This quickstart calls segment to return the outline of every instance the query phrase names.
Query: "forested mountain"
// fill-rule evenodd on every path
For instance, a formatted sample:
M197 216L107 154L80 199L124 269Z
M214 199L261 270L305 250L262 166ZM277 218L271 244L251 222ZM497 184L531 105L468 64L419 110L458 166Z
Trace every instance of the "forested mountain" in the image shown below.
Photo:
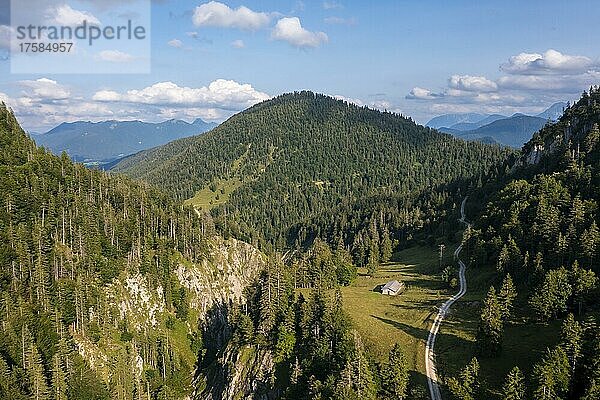
M441 218L457 199L454 195L462 186L455 181L481 173L505 158L511 152L499 147L461 141L416 124L407 117L360 107L312 92L299 92L281 96L257 105L233 117L205 135L181 140L131 157L118 164L115 170L160 186L179 200L191 199L191 203L211 212L222 231L248 241L281 249L308 245L318 236L334 244L340 241L351 248L359 265L366 263L372 250L381 245L381 239L393 231L400 236L415 228L430 225L444 234L445 226L431 223Z
M31 136L39 146L44 146L58 156L64 151L74 160L89 163L95 162L100 163L109 162L140 151L165 144L174 140L200 134L213 128L217 125L198 119L191 123L179 120L171 120L156 124L137 121L117 121L87 122L81 121L62 124L43 134Z
M504 328L522 324L534 324L538 321L562 320L562 332L551 332L555 344L534 367L531 376L523 376L522 371L528 365L519 365L508 375L504 391L504 398L566 399L596 399L600 397L600 339L597 320L600 304L598 277L600 273L600 207L600 89L593 88L576 103L566 108L564 114L557 123L545 126L525 145L515 166L480 186L470 197L471 213L477 215L465 246L469 250L474 277L488 266L496 272L483 305L477 333L477 357L498 357L502 350ZM451 380L451 388L458 399L483 397L485 385L479 383L470 387ZM462 374L460 380L471 381L478 368L475 360ZM517 297L516 287L522 309L513 311L510 305Z
M194 388L192 380L198 353L203 345L199 323L216 307L241 300L243 288L255 279L264 264L264 256L247 244L219 239L209 218L199 218L191 208L185 208L154 188L121 176L112 176L72 163L66 156L56 157L37 147L19 126L13 114L2 104L0 108L0 302L0 399L177 399L191 395Z

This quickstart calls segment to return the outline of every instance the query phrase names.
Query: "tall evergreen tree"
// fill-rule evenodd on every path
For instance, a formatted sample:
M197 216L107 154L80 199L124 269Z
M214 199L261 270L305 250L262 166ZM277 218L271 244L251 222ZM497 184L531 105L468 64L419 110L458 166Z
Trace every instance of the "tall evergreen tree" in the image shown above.
M498 294L498 301L501 313L502 320L505 321L509 320L511 317L513 309L513 303L517 296L517 290L509 273L504 278L501 288Z
M407 360L399 344L395 344L389 353L388 362L383 368L382 375L382 388L383 388L381 397L399 399L405 399L407 391L409 378Z
M448 389L456 400L479 400L479 394L480 383L479 373L480 367L477 358L473 358L461 371L458 377L452 377L448 379Z
M490 356L494 356L498 354L502 347L503 326L502 317L502 311L493 285L489 290L481 311L476 339L480 354Z
M505 380L503 387L503 400L525 400L526 396L526 389L523 374L519 368L515 366L508 374Z

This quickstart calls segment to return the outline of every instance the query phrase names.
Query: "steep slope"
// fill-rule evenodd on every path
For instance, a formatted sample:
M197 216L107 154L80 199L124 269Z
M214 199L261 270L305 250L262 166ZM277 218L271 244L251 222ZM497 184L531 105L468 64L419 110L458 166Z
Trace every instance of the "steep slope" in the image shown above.
M473 192L469 198L469 214L474 216L473 228L464 244L470 259L471 276L476 282L471 286L485 301L480 315L474 315L479 321L474 347L471 342L455 352L464 356L461 362L466 364L473 355L481 358L480 377L495 384L480 398L494 398L491 393L499 391L502 380L515 365L525 374L525 383L532 398L587 399L597 398L600 381L600 339L597 328L600 301L598 279L600 272L600 233L598 227L600 220L600 89L594 88L576 103L567 108L558 122L546 125L525 144L514 166L500 171ZM505 308L507 295L506 284L509 274L513 282L514 306ZM465 307L456 314L467 314L462 321L469 320L470 311ZM495 318L500 306L502 321ZM528 336L533 334L536 341L528 341ZM573 355L573 346L579 350Z
M203 133L215 127L215 123L207 123L198 119L191 124L181 120L171 120L157 124L134 121L75 122L62 124L44 134L31 136L38 145L46 147L55 154L60 155L64 150L73 160L85 162L106 162L147 149L165 144L174 140Z
M308 92L301 92L281 96L253 107L235 116L203 136L180 140L166 146L136 155L118 164L114 170L159 185L182 200L188 199L199 208L211 209L218 225L235 235L253 241L262 240L280 247L307 242L315 236L329 236L334 240L343 240L350 245L356 240L360 229L367 229L372 216L382 234L386 225L407 226L406 208L416 209L416 203L408 205L406 199L416 197L421 191L473 175L485 170L508 154L506 150L477 143L467 143L418 125L403 116L359 107L329 97ZM414 226L424 216L420 210L414 216ZM435 201L444 202L448 195L441 194ZM379 218L374 215L381 212L386 218ZM423 203L421 210L430 207Z
M557 121L563 114L564 110L567 106L567 103L561 102L557 102L541 113L535 116L543 119L553 121Z
M179 399L191 397L193 389L192 377L202 343L199 325L208 314L218 315L221 307L244 300L243 289L254 280L266 262L264 256L250 245L234 240L224 240L215 236L210 218L200 219L191 208L185 208L149 185L87 169L65 157L56 157L35 146L19 126L13 114L1 103L0 108L0 300L0 398L129 399L140 397Z

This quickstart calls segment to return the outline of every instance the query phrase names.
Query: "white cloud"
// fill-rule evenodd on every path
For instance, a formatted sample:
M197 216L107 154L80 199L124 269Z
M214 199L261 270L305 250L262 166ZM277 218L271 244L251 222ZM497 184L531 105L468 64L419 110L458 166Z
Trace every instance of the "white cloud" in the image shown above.
M182 87L172 82L161 82L140 90L130 90L124 93L107 90L99 91L93 96L93 100L105 102L116 102L135 103L151 105L166 105L188 107L201 107L218 108L228 110L240 110L270 98L268 94L255 90L250 84L243 84L230 80L219 79L211 83L206 87L194 88Z
M495 91L499 88L496 83L482 76L458 75L453 75L449 80L449 88L455 89L463 91L474 92L491 92Z
M99 60L116 63L127 63L135 60L135 57L127 53L122 52L117 50L104 50L99 53L97 57Z
M357 105L361 107L365 105L365 103L360 99L356 98L352 98L346 97L342 95L335 95L331 97L333 97L338 100L340 100L353 104Z
M343 8L343 5L335 1L326 1L324 2L323 3L323 8L327 10L334 9L339 9Z
M90 25L101 25L100 20L90 13L73 9L69 4L62 4L57 6L48 8L47 17L50 21L52 23L64 26L74 26L81 25L85 21Z
M243 40L242 40L239 39L234 41L230 44L235 48L236 48L240 49L245 47L245 44Z
M587 72L590 69L598 67L598 63L594 63L590 58L584 56L563 54L555 50L551 49L542 54L534 53L521 53L515 56L510 57L508 63L501 64L501 70L510 74L532 75L547 74L578 74Z
M407 99L428 100L434 99L436 98L443 97L443 94L439 93L435 93L428 89L423 88L419 87L414 87L409 93L406 97Z
M328 36L323 32L312 32L307 30L302 27L299 18L295 17L287 17L279 20L273 30L271 37L276 40L286 41L293 46L298 48L317 47L328 41Z
M178 39L173 39L169 41L168 40L167 44L172 47L177 48L181 48L183 45L182 41Z
M502 89L511 90L541 91L550 92L548 91L571 93L578 93L592 85L597 83L600 79L600 71L590 71L585 73L577 75L512 75L504 76L498 79L498 84Z
M262 12L256 12L242 5L236 9L232 9L223 3L213 1L200 5L194 10L193 19L194 25L200 27L212 27L235 28L246 30L257 30L267 26L270 21L270 16Z
M19 84L24 90L23 95L28 99L32 101L63 100L68 98L71 94L70 90L64 86L60 85L56 81L45 78L41 78L36 80L28 80L20 81Z

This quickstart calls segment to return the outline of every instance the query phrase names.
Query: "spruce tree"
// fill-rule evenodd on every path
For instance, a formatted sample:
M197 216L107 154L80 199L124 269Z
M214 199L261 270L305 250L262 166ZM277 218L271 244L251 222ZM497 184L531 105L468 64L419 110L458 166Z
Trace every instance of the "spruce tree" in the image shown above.
M494 356L500 352L502 346L503 326L501 309L493 285L489 290L481 311L476 339L479 352L483 355Z
M26 360L26 369L29 382L29 387L31 399L36 400L43 400L48 399L49 391L41 356L35 344L31 342L27 351Z
M536 400L550 400L565 399L569 388L570 374L570 367L568 358L566 352L559 346L552 350L548 350L541 362L535 365L533 373L534 385L535 383L534 395Z
M510 275L511 274L507 274L504 279L500 290L498 294L498 299L501 315L503 321L508 321L511 317L513 309L513 303L517 296L516 288Z
M452 377L448 379L448 386L449 390L456 400L479 400L479 390L480 386L479 375L479 371L480 367L477 358L473 358L461 371L458 377Z
M518 367L515 366L508 374L505 380L503 387L503 400L525 400L526 391L523 374Z
M382 237L381 250L381 261L384 263L388 262L391 258L393 249L393 245L388 231L386 227L383 233Z
M388 358L388 363L383 367L382 374L382 386L383 390L382 397L398 399L404 399L406 395L409 380L407 360L399 344L396 343L390 351Z
M583 328L579 322L575 320L573 314L569 314L563 323L561 331L561 345L567 355L572 374L574 372L581 355L583 344L583 336L584 332Z

